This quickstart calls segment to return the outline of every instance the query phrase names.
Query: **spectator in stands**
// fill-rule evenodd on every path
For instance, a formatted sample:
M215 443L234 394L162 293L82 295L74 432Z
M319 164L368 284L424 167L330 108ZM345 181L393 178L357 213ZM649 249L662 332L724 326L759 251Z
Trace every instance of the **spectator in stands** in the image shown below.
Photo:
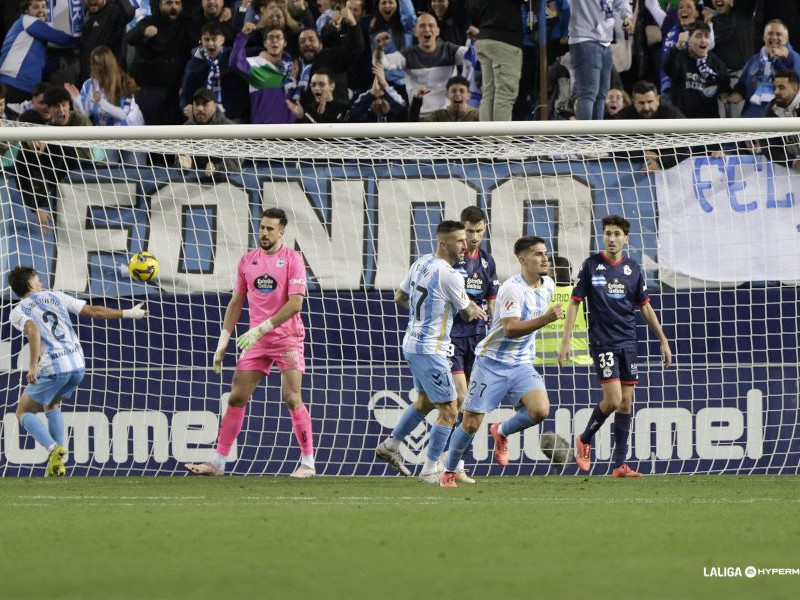
M233 121L249 121L249 103L247 83L230 64L231 49L223 46L225 39L223 30L219 23L211 21L202 26L201 45L193 50L192 55L185 68L181 87L180 106L185 117L191 117L193 102L192 95L194 91L203 86L211 91L217 103L217 109Z
M673 105L689 118L716 118L720 116L720 108L718 99L725 101L730 93L731 89L727 68L718 57L710 53L710 26L703 21L696 21L689 28L689 37L685 45L681 39L668 55L664 70L672 80L671 97Z
M414 34L419 43L402 51L384 55L383 50L389 43L389 36L386 32L378 34L376 38L376 48L374 58L376 64L382 64L387 73L393 70L404 70L406 74L407 89L409 96L414 96L421 87L425 87L428 91L424 96L420 113L424 116L446 106L446 85L449 78L453 75L455 67L463 65L467 49L438 39L439 30L435 19L432 15L424 13L418 16Z
M623 89L617 88L611 88L606 97L606 118L611 118L615 116L624 108L631 104L631 99L627 92Z
M50 197L58 194L55 190L60 180L67 176L70 171L78 170L82 162L91 159L90 149L52 143L33 142L22 146L16 162L16 170L21 176L17 178L19 189L24 203L35 212L43 234L48 236L52 228L51 205ZM63 87L50 87L46 92L43 100L50 108L50 124L56 126L92 126L88 118L73 111L69 94ZM41 123L41 114L29 110L24 116L26 121Z
M673 106L661 103L657 89L653 83L646 81L639 81L633 87L633 95L632 104L619 111L613 118L618 119L681 119L685 118L681 111ZM644 160L644 170L649 172L671 168L688 155L684 149L663 149L661 150L649 150L639 153L624 153L623 155L632 160Z
M266 123L270 124L291 123L295 121L294 115L289 108L286 101L293 98L296 86L296 82L293 76L293 65L291 59L284 52L286 45L285 35L280 28L259 30L263 40L263 51L256 56L247 57L245 51L248 36L255 31L255 25L249 22L244 24L242 31L237 35L231 52L230 61L231 66L242 74L250 85L251 123Z
M477 28L471 25L471 6L467 0L430 0L428 12L435 17L440 31L440 39L463 47L467 43L468 30L477 36Z
M714 0L713 5L716 13L711 21L715 32L716 42L711 51L718 56L727 67L732 87L737 84L744 66L755 51L755 30L753 26L753 18L754 10L757 0L726 0ZM744 103L741 101L725 103L726 116L736 118L741 116Z
M424 88L420 88L414 96L410 108L410 121L446 122L466 122L479 120L479 111L468 104L470 95L468 79L458 75L450 78L446 84L446 96L448 103L446 108L436 110L427 114L424 118L420 119L419 115L422 104L422 97L428 91Z
M574 79L573 88L578 100L576 117L580 120L602 119L605 111L605 98L610 87L611 75L613 64L610 44L613 38L615 11L622 18L623 28L628 33L633 33L633 21L629 3L625 0L572 0L569 28L569 40L571 61L574 68Z
M316 20L315 25L317 33L321 36L324 28L331 19L334 11L334 0L317 0L317 6L319 10L319 15ZM337 9L340 3L336 1Z
M287 100L287 105L298 121L309 123L323 123L346 122L349 110L349 104L335 101L333 93L335 86L332 72L323 68L316 71L311 77L310 88L312 96L310 100L306 100L302 105L297 101Z
M661 69L659 74L660 80L660 94L665 97L669 97L671 90L671 80L662 67L666 62L668 54L676 45L680 38L683 45L689 36L688 27L703 16L700 3L695 0L680 0L676 13L668 13L662 9L658 0L645 0L645 5L654 20L661 30L662 38L660 49L660 59ZM714 34L712 28L710 47L714 48ZM709 20L712 15L708 14Z
M800 2L793 0L784 1L780 0L763 0L758 2L756 7L755 28L756 33L762 31L767 23L772 20L779 20L784 23L788 30L790 43L795 47L800 47Z
M89 118L94 126L144 125L144 119L134 97L139 88L135 80L120 67L116 57L112 50L104 46L99 46L90 53L91 78L86 80L80 90L70 83L64 84L65 89L69 92L76 112Z
M475 0L473 7L473 20L478 29L476 44L477 57L480 63L482 82L482 96L480 106L480 121L512 121L512 110L518 95L522 63L522 14L519 0Z
M342 17L339 23L339 43L335 46L324 46L315 29L304 29L300 34L298 41L300 55L299 62L301 72L298 84L304 100L308 100L311 94L307 87L313 73L322 68L328 69L332 73L335 85L334 97L337 102L348 102L348 84L347 73L350 67L358 58L364 49L364 39L359 26L349 7L345 6L341 12Z
M416 22L416 12L411 0L376 0L375 6L369 28L370 49L373 54L377 48L377 38L380 33L389 33L388 42L384 44L382 51L388 54L410 48L414 42L414 30ZM405 75L403 71L386 71L387 80L399 90L405 98L406 92Z
M136 49L131 69L131 74L141 87L136 99L148 125L174 124L182 121L178 106L178 94L185 66L189 59L191 49L196 42L192 37L192 29L190 19L182 13L182 0L161 0L159 14L143 18L126 36L127 42Z
M794 70L783 70L777 72L774 77L774 92L775 96L765 110L764 117L776 117L783 118L800 116L800 78ZM769 160L800 171L800 138L796 135L773 138L759 145Z
M369 45L365 44L361 52L351 64L347 74L349 89L357 91L370 89L373 83L372 70L372 54ZM365 14L364 0L347 0L346 5L350 10L356 22L360 28L363 39L368 39L370 16Z
M223 0L201 0L201 9L198 15L192 18L191 35L192 44L198 43L202 34L202 29L205 24L211 22L218 24L222 30L225 40L225 45L231 47L236 33L234 21L230 9L225 6Z
M790 45L788 39L788 30L782 22L773 19L765 26L763 38L764 46L744 66L740 79L734 87L734 93L729 97L729 102L745 102L742 117L761 117L765 108L774 97L773 85L774 73L780 70L793 70L800 73L800 56Z
M74 46L79 39L61 32L47 24L48 10L46 0L24 0L21 5L22 15L13 23L4 40L0 52L0 82L5 83L8 88L8 101L13 103L22 102L29 97L34 87L42 81L45 64L47 44L51 43L66 47Z
M40 115L44 123L49 122L50 116L50 111L49 107L44 101L45 93L53 86L46 82L41 82L34 87L31 98L19 103L9 103L7 100L7 108L20 116L30 111L35 112ZM26 122L36 123L36 119L26 119Z
M199 87L192 95L191 113L184 125L221 125L233 123L219 108L212 91L205 87ZM206 156L178 155L176 165L183 169L201 171L205 177L215 178L219 175L223 177L230 173L238 173L242 164L237 159Z
M278 28L282 29L287 41L287 51L291 56L296 58L299 54L298 49L298 35L303 30L304 26L293 18L284 4L278 0L259 0L254 4L258 9L259 18L255 28L260 29L269 28L271 29ZM250 41L250 45L260 39L259 36L251 36Z
M401 122L405 120L406 103L402 97L386 80L383 68L379 65L374 65L372 69L374 76L371 88L357 97L350 109L349 121L362 123L375 122Z
M135 10L130 0L87 0L87 12L84 22L84 28L79 45L80 53L80 75L79 80L83 81L91 77L89 55L96 47L103 46L110 48L117 58L120 65L126 64L126 48L123 43L127 25L135 15Z

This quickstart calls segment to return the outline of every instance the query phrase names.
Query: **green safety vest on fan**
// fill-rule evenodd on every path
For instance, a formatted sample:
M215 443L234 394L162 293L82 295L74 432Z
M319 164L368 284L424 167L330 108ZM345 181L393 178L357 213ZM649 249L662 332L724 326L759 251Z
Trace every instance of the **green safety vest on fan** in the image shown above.
M537 331L536 342L536 355L533 365L542 365L557 364L558 354L563 336L565 319L563 318L549 324ZM591 365L593 362L588 350L588 329L584 309L584 303L580 302L571 340L572 357L568 364L581 365ZM550 306L560 302L565 312L570 303L573 286L556 286Z

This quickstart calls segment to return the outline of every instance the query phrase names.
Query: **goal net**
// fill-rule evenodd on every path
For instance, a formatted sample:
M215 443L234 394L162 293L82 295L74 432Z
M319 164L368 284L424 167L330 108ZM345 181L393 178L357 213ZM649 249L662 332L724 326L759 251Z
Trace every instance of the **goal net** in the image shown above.
M74 321L87 358L86 378L64 409L71 475L183 475L183 464L210 458L235 367L235 344L231 342L221 376L213 374L211 362L241 255L256 245L259 213L275 205L287 211L286 243L304 255L310 285L302 316L307 329L303 396L312 416L318 473L329 475L380 475L392 473L373 453L416 394L399 346L408 316L392 302L393 292L415 258L434 249L435 225L476 204L489 216L485 247L495 257L501 281L518 272L512 244L522 235L541 235L556 258L559 292L568 298L570 280L587 256L602 249L601 217L620 213L633 224L627 253L645 268L649 291L676 358L673 368L662 370L657 343L639 319L639 384L635 393L629 461L645 473L797 473L800 460L798 392L798 282L800 278L800 175L793 164L800 151L792 131L775 131L775 121L755 121L761 133L690 129L686 123L630 124L514 124L501 131L490 123L441 129L404 125L402 129L214 127L97 129L25 128L3 122L0 176L2 297L0 349L0 472L9 476L42 475L47 456L17 424L15 408L24 385L29 356L25 338L7 322L16 299L7 286L7 272L17 264L36 267L46 287L118 308L145 301L151 316L142 321ZM557 327L543 333L537 367L544 375L552 407L546 422L509 439L510 464L503 472L492 462L488 425L513 413L506 405L487 416L467 457L467 469L479 475L557 473L540 450L540 433L551 430L571 441L584 427L601 394L592 367L579 351L576 363L558 368L553 351L561 335ZM300 455L276 371L255 391L229 465L233 474L289 474ZM151 284L135 283L126 272L130 255L144 249L158 258L160 273ZM424 422L407 439L402 451L409 466L421 465L430 428ZM610 474L611 419L598 434L593 474ZM247 330L246 310L236 332Z

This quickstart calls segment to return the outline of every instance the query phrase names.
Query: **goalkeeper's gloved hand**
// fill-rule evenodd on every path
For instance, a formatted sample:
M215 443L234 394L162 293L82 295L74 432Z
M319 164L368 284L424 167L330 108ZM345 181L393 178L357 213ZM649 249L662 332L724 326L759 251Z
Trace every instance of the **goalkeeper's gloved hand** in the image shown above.
M149 311L142 308L144 303L140 303L129 309L122 310L122 318L140 319L148 315Z
M237 338L237 346L242 350L247 350L253 347L263 336L274 328L270 318L268 319L257 326L249 330L244 334Z
M228 343L230 339L230 332L223 328L220 335L218 345L215 352L213 360L213 369L216 374L220 374L221 372L223 359L226 352Z

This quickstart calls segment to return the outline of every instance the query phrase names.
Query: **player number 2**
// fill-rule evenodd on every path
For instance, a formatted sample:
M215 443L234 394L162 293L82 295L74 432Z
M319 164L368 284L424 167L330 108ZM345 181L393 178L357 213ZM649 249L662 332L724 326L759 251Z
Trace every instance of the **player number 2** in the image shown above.
M603 353L600 353L600 368L611 367L614 365L614 356L613 352L607 352Z
M57 328L59 324L58 316L54 312L50 311L43 312L43 319L50 327L53 336L56 340L60 341L65 338L65 334L57 332Z

